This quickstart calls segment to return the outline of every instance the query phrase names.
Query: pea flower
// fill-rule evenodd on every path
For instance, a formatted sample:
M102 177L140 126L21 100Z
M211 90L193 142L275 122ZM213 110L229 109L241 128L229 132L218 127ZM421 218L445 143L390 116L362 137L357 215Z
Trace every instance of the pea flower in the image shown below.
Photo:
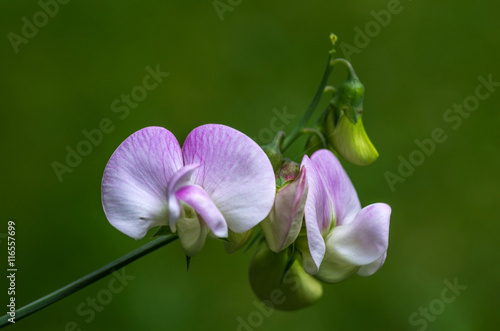
M194 129L186 138L182 150L174 135L166 129L159 127L148 127L134 133L121 144L110 158L104 172L102 183L102 200L105 213L111 225L132 238L139 239L144 237L149 229L160 226L168 226L171 231L178 234L183 249L186 255L193 256L201 250L209 233L220 238L228 237L230 231L242 233L252 228L267 216L273 205L275 194L275 183L272 165L263 151L255 142L241 132L223 125L208 124Z
M326 282L339 282L356 273L362 276L368 276L376 272L384 263L388 246L388 238L391 208L387 204L381 203L372 204L362 209L356 191L347 174L335 156L329 150L319 150L313 154L310 159L306 154L301 165L307 169L307 176L309 189L305 209L305 220L307 236L298 237L297 246L302 253L304 270L309 273Z

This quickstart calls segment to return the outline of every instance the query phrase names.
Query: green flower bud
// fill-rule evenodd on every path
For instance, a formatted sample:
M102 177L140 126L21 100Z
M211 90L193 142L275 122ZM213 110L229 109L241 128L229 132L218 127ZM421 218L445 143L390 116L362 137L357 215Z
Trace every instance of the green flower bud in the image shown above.
M331 105L341 113L338 115L344 114L355 124L360 116L363 110L364 86L355 75L351 74L348 79L343 82L336 93L334 97L331 101Z
M276 134L276 135L270 143L262 147L263 151L265 152L269 159L272 165L275 172L278 170L281 165L283 161L283 156L281 152L281 146L282 142L285 137L285 133L281 131Z
M364 128L361 115L355 124L348 116L342 115L337 120L335 117L335 109L332 108L327 116L326 125L329 143L330 143L338 154L350 162L362 166L372 164L378 157L378 153L368 137Z
M290 250L284 250L279 253L275 253L271 251L266 243L262 242L252 260L250 265L249 276L251 286L254 292L261 301L267 305L279 310L296 310L304 308L313 304L321 298L323 290L320 282L305 272L298 260L295 260L285 274L286 267L290 261Z

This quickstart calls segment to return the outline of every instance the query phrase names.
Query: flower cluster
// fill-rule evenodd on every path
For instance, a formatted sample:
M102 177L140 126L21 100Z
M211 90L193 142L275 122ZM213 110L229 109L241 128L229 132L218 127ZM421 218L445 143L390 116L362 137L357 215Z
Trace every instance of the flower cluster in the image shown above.
M321 282L336 283L355 275L370 276L384 264L387 252L391 209L386 203L376 203L362 208L355 189L341 164L333 152L358 165L371 164L379 156L366 134L361 119L364 88L348 63L349 78L335 92L329 106L320 118L315 129L293 131L314 133L306 148L310 156L304 155L300 164L284 158L282 153L296 137L292 131L291 138L280 132L272 143L262 148L244 134L227 126L214 124L199 126L188 135L182 147L170 131L159 127L148 127L134 133L121 144L111 157L105 169L102 184L102 200L105 213L111 225L132 238L141 239L153 228L159 228L158 234L168 233L177 235L186 256L193 257L202 249L207 237L223 238L227 251L232 253L249 243L259 242L257 250L250 264L250 283L257 296L265 302L277 290L283 291L287 300L275 308L286 310L300 309L315 302L323 295Z

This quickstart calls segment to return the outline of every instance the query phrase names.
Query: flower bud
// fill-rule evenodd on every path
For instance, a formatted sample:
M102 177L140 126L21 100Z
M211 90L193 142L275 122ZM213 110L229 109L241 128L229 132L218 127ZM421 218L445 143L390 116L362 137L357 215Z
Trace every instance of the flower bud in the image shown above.
M271 250L275 252L278 252L284 249L294 242L298 235L302 226L302 222L308 189L306 175L306 169L304 168L299 172L299 164L289 160L284 162L276 176L277 190L274 206L268 216L261 223L264 234Z
M277 188L280 189L294 181L298 177L300 176L300 165L297 163L289 159L285 159L276 174L276 178Z
M290 255L289 250L284 250L279 253L275 253L270 250L265 242L262 242L252 260L250 265L249 276L250 283L254 292L261 301L267 305L279 310L296 310L304 308L313 304L321 298L323 290L320 282L305 272L299 261L295 260L292 264L290 268L286 271L287 266L290 260Z
M351 74L348 79L343 82L336 93L334 97L331 101L331 105L342 114L346 115L350 119L352 123L356 123L363 110L364 86L355 75Z
M364 128L361 115L359 116L355 124L347 115L342 115L337 120L335 117L335 110L331 109L327 116L326 125L329 143L331 144L337 153L350 162L362 166L372 164L378 157L378 153L368 137Z
M283 156L281 152L281 146L282 142L285 137L285 133L283 131L279 131L270 143L262 147L263 151L265 152L269 159L273 167L273 170L276 172L282 163L283 161Z

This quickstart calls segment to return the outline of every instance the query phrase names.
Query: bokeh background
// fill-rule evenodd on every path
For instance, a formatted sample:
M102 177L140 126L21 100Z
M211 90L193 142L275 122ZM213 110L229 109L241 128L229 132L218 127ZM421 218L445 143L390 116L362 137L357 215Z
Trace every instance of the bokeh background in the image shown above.
M123 1L112 3L97 1L73 1L59 5L58 12L15 49L9 40L9 32L22 36L23 16L31 22L42 6L34 1L4 1L0 13L0 87L2 92L0 134L2 153L0 167L1 234L5 233L8 219L17 220L17 303L21 306L70 282L144 244L148 239L136 242L111 227L102 210L99 188L103 170L114 149L132 132L149 125L165 126L182 141L194 127L207 123L221 123L232 126L264 143L276 110L295 115L285 127L290 132L308 106L323 72L329 46L328 33L335 32L341 41L355 47L357 29L373 28L369 42L349 57L366 88L364 124L381 157L369 168L345 164L363 205L383 201L393 206L388 258L382 270L368 278L356 277L339 284L325 286L324 298L314 306L297 312L274 312L253 330L490 330L498 326L499 264L499 124L500 87L485 100L454 130L442 114L475 93L479 75L500 82L498 2L492 1L390 1L384 0L284 2L221 0L222 20L212 1ZM124 270L134 279L89 321L76 308L108 287L112 275L10 327L14 330L63 330L73 321L83 330L238 330L240 317L245 320L257 309L246 275L252 252L226 255L220 242L210 240L186 273L185 259L177 242L136 261ZM413 140L430 138L435 128L442 128L449 137L392 191L384 175L388 171L398 175L399 161L418 148ZM86 138L81 131L96 129L103 118L111 119L114 129L59 181L52 167L53 162L64 163L68 146L73 149ZM125 116L112 111L111 103L141 84L148 70L157 66L169 75ZM468 287L443 308L438 302L447 279ZM375 34L373 11L387 10L388 6L399 11ZM425 324L411 325L410 316L431 304L438 312ZM288 156L300 160L304 139L288 151ZM2 308L7 301L5 276L0 278ZM2 235L0 245L3 270L6 264L6 240ZM346 71L336 68L332 82L342 81ZM338 56L346 55L337 47Z

